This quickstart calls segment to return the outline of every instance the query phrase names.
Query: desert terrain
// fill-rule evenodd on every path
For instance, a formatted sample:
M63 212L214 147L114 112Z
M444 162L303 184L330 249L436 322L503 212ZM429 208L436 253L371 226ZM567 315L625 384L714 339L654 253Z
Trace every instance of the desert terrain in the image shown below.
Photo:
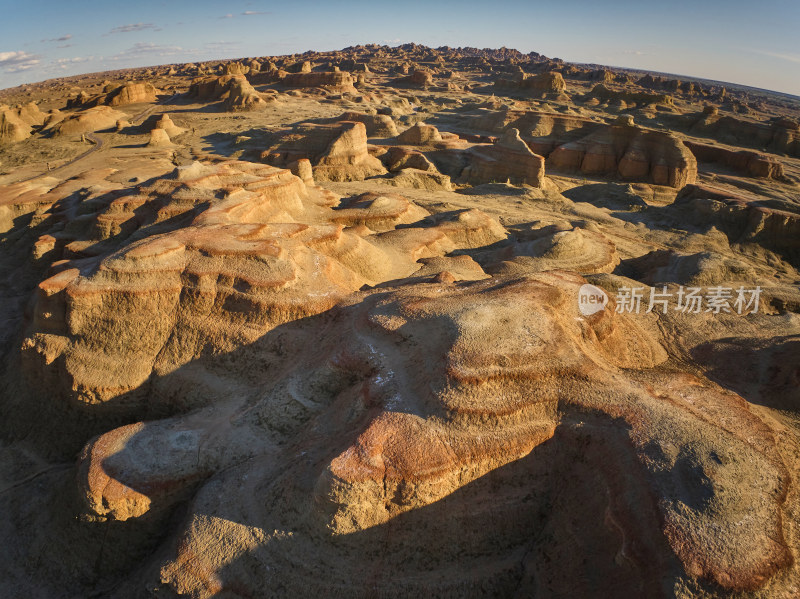
M54 79L0 91L0 568L1 597L566 597L793 598L800 590L800 98L706 81L571 64L534 53L407 44L133 69Z

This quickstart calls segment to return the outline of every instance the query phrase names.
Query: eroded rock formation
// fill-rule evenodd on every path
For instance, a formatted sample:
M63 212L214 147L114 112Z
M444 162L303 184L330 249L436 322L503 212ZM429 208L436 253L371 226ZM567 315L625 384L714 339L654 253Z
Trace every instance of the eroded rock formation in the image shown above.
M332 71L330 72L304 72L287 74L280 79L280 83L287 87L303 89L304 88L322 88L328 91L341 93L344 92L357 93L354 86L355 80L351 74L343 71Z
M563 93L566 89L566 84L561 73L555 72L547 72L535 75L530 75L523 73L519 73L514 77L510 79L504 78L499 78L495 83L495 87L500 90L513 90L526 91L541 95L554 94L558 94Z
M695 182L697 175L697 162L691 151L673 134L643 130L637 127L622 124L602 128L581 139L558 146L547 158L549 166L556 169L594 175L616 174L624 180L641 181L679 188Z
M102 101L102 103L111 106L120 106L129 104L146 103L156 102L158 90L149 82L129 82L109 92Z
M368 137L393 137L398 135L396 124L390 115L378 114L366 114L355 112L345 112L338 120L363 122L366 127Z
M303 158L309 159L314 167L314 177L318 180L331 180L336 181L357 180L385 173L385 169L378 159L368 153L366 128L363 123L343 121L330 124L314 125L302 125L286 136L281 144L263 153L262 158L266 163L278 166L284 166Z
M221 100L223 109L227 111L240 111L259 110L266 107L267 103L252 86L243 75L234 74L217 77L208 77L197 79L192 82L188 94L193 97L203 100Z
M767 155L745 150L733 150L717 146L687 141L685 144L700 162L718 163L746 176L774 179L784 179L784 173L782 165L775 159Z
M0 106L0 144L11 143L24 140L30 137L33 127L44 125L46 117L39 109L37 105L32 102L24 106L15 108L4 106Z
M543 157L533 153L521 138L517 129L509 128L494 145L475 145L470 150L470 163L461 174L462 180L474 184L497 182L509 182L513 184L525 184L540 188L543 181L545 161Z
M516 50L370 44L335 51L167 65L66 78L1 91L0 148L0 588L2 597L158 597L369 596L703 597L709 599L794 597L800 585L797 488L800 332L797 118L800 103L790 96L710 82L635 75L613 67L579 66Z
M67 117L53 125L52 131L55 136L73 135L98 131L116 127L116 123L126 116L124 113L113 109L107 106L97 106L86 110L77 112Z

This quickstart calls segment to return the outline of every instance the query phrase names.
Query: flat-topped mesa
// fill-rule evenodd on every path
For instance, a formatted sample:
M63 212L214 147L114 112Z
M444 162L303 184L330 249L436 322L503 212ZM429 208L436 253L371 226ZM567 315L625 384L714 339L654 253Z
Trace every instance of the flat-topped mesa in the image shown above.
M605 125L601 122L585 117L548 112L510 109L496 110L481 108L468 121L471 127L477 130L500 134L512 127L520 131L521 136L533 151L546 157L558 146L570 141L576 141L591 132Z
M636 85L649 89L662 90L674 93L681 93L689 95L702 94L707 95L710 90L702 84L689 81L682 81L678 79L671 79L648 74L643 76L636 81Z
M705 112L684 116L688 125L688 129L691 134L703 137L710 137L722 143L758 148L785 154L795 157L800 157L800 127L797 122L786 118L777 119L770 123L755 122L727 115L721 117L718 112Z
M187 94L190 97L208 101L219 100L228 90L231 83L237 76L233 75L225 76L207 76L195 78L190 85Z
M334 181L362 180L369 177L385 174L386 170L379 159L368 153L366 128L363 123L345 121L327 124L301 125L286 135L278 145L262 153L262 161L275 166L287 166L300 159L308 159L314 167L314 178L319 181L329 180Z
M511 128L506 131L496 144L485 145L481 144L473 146L469 151L469 165L462 171L460 181L474 185L495 182L509 182L513 184L524 184L540 188L544 179L545 158L534 153L530 149L521 138L517 129Z
M745 244L750 243L757 244L781 255L796 268L800 268L800 214L772 208L762 203L763 197L750 195L746 192L735 193L705 185L687 185L678 194L674 203L674 207L686 212L692 223L716 227L727 235L731 243Z
M350 73L343 71L331 71L329 72L311 72L289 73L279 79L279 84L286 87L298 89L321 88L329 92L340 93L357 93L354 86L355 80Z
M496 111L482 110L469 121L474 128L494 132L503 132L513 127L519 130L524 141L532 150L546 158L547 167L563 171L590 174L617 175L626 180L646 182L675 187L680 187L697 179L697 160L681 140L672 134L644 129L635 126L630 115L623 115L612 125L582 117L533 111L511 110Z
M597 85L587 94L586 98L593 98L603 103L609 103L614 102L618 104L624 104L624 107L635 106L639 106L660 105L664 107L674 107L674 102L671 96L664 94L655 94L647 92L638 92L627 90L614 90L601 83Z
M776 158L765 154L752 151L730 149L713 145L689 141L684 141L684 143L694 155L699 162L716 163L730 168L740 174L750 177L784 180L785 176L783 166Z
M558 146L547 158L548 166L558 170L595 175L616 175L627 181L639 181L678 188L694 182L697 177L697 162L694 156L681 140L669 133L642 129L628 124L619 124L611 126L602 126L581 139Z
M561 73L552 71L534 75L530 75L522 72L515 73L511 78L501 77L496 80L494 85L497 90L512 90L528 92L542 96L563 94L566 90L566 84Z

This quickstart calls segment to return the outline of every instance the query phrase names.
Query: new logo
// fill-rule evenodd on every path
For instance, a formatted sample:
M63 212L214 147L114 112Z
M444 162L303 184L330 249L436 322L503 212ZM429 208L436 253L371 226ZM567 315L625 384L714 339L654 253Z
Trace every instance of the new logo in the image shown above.
M578 295L579 310L582 315L586 316L590 316L604 309L608 302L608 297L605 291L591 284L585 284L580 287Z

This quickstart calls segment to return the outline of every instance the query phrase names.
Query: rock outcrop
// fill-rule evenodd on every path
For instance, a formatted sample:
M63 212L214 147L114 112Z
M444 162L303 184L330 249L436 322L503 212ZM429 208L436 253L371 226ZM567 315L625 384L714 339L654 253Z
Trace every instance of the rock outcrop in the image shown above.
M161 128L153 128L150 133L150 138L147 147L160 147L167 146L171 145L171 141L170 137L165 129Z
M398 132L394 121L390 115L380 114L367 114L355 112L346 112L336 120L353 121L363 122L366 127L368 137L375 137L384 138L397 136Z
M280 84L286 87L298 89L321 88L331 93L357 93L354 85L355 81L353 77L350 73L343 71L332 71L330 72L311 72L289 73L280 79Z
M250 67L240 62L231 62L224 65L223 70L225 75L247 75L250 71Z
M441 142L443 138L438 130L435 126L422 123L417 123L400 134L397 139L399 143L410 145L429 145L437 142Z
M511 128L493 145L476 145L471 148L469 154L470 162L461 175L461 180L466 183L477 184L496 182L509 182L513 184L526 184L535 187L541 187L544 177L544 169L545 159L541 156L534 154L520 137L518 130Z
M407 167L396 170L394 176L387 180L388 184L400 187L419 189L452 191L451 176L442 174L435 170Z
M633 572L604 565L619 549L605 547L607 536L588 526L582 540L592 546L589 559L628 586L646 585L650 575L637 568L677 567L732 591L746 590L792 562L778 510L790 479L771 432L738 396L695 376L654 370L667 356L640 319L608 309L587 318L580 314L575 298L584 278L554 270L533 277L492 279L456 286L449 277L384 293L367 293L329 315L301 323L293 339L314 351L297 348L275 358L275 371L288 373L266 384L266 392L227 406L170 419L130 425L110 431L86 447L81 457L81 492L88 510L122 519L137 518L177 501L199 482L204 486L190 506L181 542L174 544L160 579L176 592L211 594L227 585L249 594L264 586L266 576L294 593L313 588L318 593L353 582L352 555L365 555L376 568L387 545L402 566L379 583L411 594L428 585L431 565L444 551L449 577L436 576L438 588L459 589L468 573L462 553L480 551L484 566L492 564L491 585L502 585L503 557L513 547L525 548L538 520L519 517L547 504L535 499L570 470L612 490L615 501L570 492L549 508L549 517L608 517L638 549ZM287 410L319 435L305 440L292 469L275 475L274 459L284 439L305 429L286 428ZM699 426L716 457L670 455L669 446L691 441ZM723 509L730 517L743 507L718 498L735 488L749 516L740 526L706 527ZM471 510L453 508L464 494L490 512L507 514L490 527ZM344 415L356 413L356 433L337 451L330 453L322 440L353 424ZM711 473L699 489L680 484L698 465ZM230 561L220 547L244 546L248 562ZM420 526L401 526L387 539L384 527L418 518ZM232 492L236 481L262 493ZM625 434L615 434L611 425L621 419L627 426ZM458 520L455 530L442 524L444 513ZM404 354L395 349L403 344L425 349ZM442 359L427 359L431 347L440 347ZM246 529L253 526L270 533L255 538ZM620 462L636 482L619 477ZM766 484L771 501L756 501ZM495 487L506 475L517 484ZM260 418L232 418L246 410ZM333 333L322 339L314 333L323 328ZM220 437L221 422L232 428ZM765 529L771 542L760 542Z
M388 149L386 153L382 158L384 163L390 172L394 172L406 168L412 168L435 173L437 169L423 153L398 146L393 146Z
M105 95L102 100L97 102L110 106L121 106L130 104L147 103L156 102L158 91L150 82L129 82L114 89Z
M682 141L672 134L644 129L634 125L629 115L612 125L581 117L531 111L509 110L498 111L482 110L471 121L476 128L492 132L507 132L510 128L519 129L521 137L530 149L546 158L548 167L562 171L598 175L617 175L625 180L647 182L679 188L697 179L697 160Z
M21 107L13 108L4 105L0 105L0 144L5 144L12 143L24 140L31 136L33 127L44 125L46 117L45 114L40 111L37 105L32 102Z
M133 195L121 196L95 217L89 240L68 244L65 251L75 254L108 238L125 238L144 225L181 221L187 225L170 233L153 235L137 241L138 234L120 251L99 259L94 274L87 276L68 264L39 286L34 330L26 349L27 363L35 371L59 356L68 373L60 384L43 374L42 385L54 384L69 402L111 401L119 414L147 400L144 383L156 372L190 362L208 341L221 348L235 340L216 334L221 319L233 322L243 317L250 327L264 331L289 320L326 310L361 286L414 273L417 259L494 242L506 235L501 225L478 210L423 228L393 229L398 224L420 221L428 213L398 196L363 196L341 211L330 210L336 197L320 188L309 187L288 171L251 163L229 162L216 166L197 163L177 170L174 178L161 180ZM100 322L90 315L101 305L111 311ZM104 346L102 358L90 348ZM105 507L120 518L125 512ZM371 235L376 231L388 231L378 238ZM140 508L131 508L132 518Z
M621 262L614 243L601 233L578 228L550 231L554 227L547 227L535 239L500 250L491 258L494 262L487 267L488 273L505 275L558 270L574 271L584 275L600 273L611 273Z
M343 121L329 124L313 125L301 125L291 132L286 134L282 142L262 154L262 161L275 166L286 166L299 159L308 159L314 167L314 178L319 181L329 180L337 181L360 180L387 172L379 160L368 153L366 128L363 123Z
M229 112L262 110L267 107L267 103L264 99L250 84L246 79L237 77L231 81L228 87L226 97L223 98L222 104L225 110Z
M555 72L547 72L534 75L529 75L521 72L516 74L513 78L498 78L495 82L495 88L499 90L511 90L527 92L544 96L552 94L557 95L566 91L566 84L561 73Z
M777 209L768 206L757 196L752 196L742 192L738 194L704 185L687 185L678 194L674 204L675 208L685 212L693 223L713 226L724 232L732 243L743 244L756 244L781 254L796 268L800 268L800 215L796 213Z
M125 113L113 109L107 106L97 106L83 111L77 112L67 117L55 124L52 128L53 135L58 136L71 135L94 132L108 129L115 128L118 121L127 117Z
M785 179L783 165L774 158L768 155L746 150L733 150L713 145L686 141L684 143L695 156L699 162L716 163L730 168L738 173L746 176L780 180Z
M170 138L176 137L185 131L185 129L177 126L171 119L168 114L164 113L156 123L154 129L163 129ZM118 127L119 129L119 122Z
M699 115L687 115L688 131L694 135L713 138L722 143L766 149L796 157L800 157L800 125L790 119L777 119L770 123L756 122L727 115L721 116L717 113L703 113Z
M627 125L614 125L601 128L581 139L558 146L547 158L549 167L566 172L578 172L591 175L616 175L624 180L645 182L678 188L695 182L697 175L697 161L689 149L673 134L647 130Z
M215 101L220 100L222 109L226 111L243 111L260 110L267 107L267 102L252 86L243 75L226 75L219 77L207 77L195 79L189 88L188 95L203 101Z
M666 107L673 107L674 101L670 95L664 94L655 94L647 92L639 92L627 90L614 90L601 83L595 86L587 95L587 97L596 99L604 104L616 103L617 107L625 108L658 105Z
M417 68L412 70L408 76L397 79L393 82L397 85L421 88L426 88L433 85L433 73L426 69Z

